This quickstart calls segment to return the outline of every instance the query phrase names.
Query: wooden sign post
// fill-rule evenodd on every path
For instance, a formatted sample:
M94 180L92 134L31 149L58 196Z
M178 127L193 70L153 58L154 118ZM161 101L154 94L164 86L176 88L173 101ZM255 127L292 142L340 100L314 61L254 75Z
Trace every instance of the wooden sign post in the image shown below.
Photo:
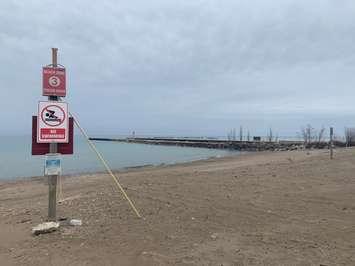
M57 218L56 210L57 204L57 185L59 176L61 172L61 155L69 155L73 154L74 130L73 126L74 122L73 118L69 116L69 108L67 103L62 101L60 97L66 97L66 74L65 67L57 63L57 58L58 48L52 48L52 64L43 67L42 72L42 96L48 96L48 101L39 101L38 106L38 112L37 116L32 116L32 147L31 151L32 155L46 155L45 160L44 175L48 177L49 194L48 197L48 221L55 222Z
M49 191L48 212L48 220L51 221L56 221L56 212L57 198L56 200L57 192L57 187L58 175L51 175L49 176L48 177ZM56 48L52 48L52 63L53 67L57 67L57 55L58 49ZM49 149L49 153L52 154L56 154L57 152L57 143L50 143ZM58 101L58 96L48 96L48 100L51 101Z
M333 127L330 127L330 159L333 159Z

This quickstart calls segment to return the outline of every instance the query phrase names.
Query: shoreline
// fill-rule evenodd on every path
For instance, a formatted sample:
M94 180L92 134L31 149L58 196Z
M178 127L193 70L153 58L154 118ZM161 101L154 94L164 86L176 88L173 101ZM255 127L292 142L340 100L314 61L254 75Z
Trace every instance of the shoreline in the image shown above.
M171 166L183 164L188 164L196 162L214 159L229 157L241 156L242 154L249 153L255 153L253 152L242 152L232 155L218 156L212 156L204 158L190 160L186 161L178 162L167 163L149 164L145 164L133 166L124 167L120 168L111 168L112 172L117 173L123 173L137 169L141 169L153 167L158 167ZM44 175L40 176L22 176L17 177L7 178L0 179L0 184L3 183L15 181L19 181L34 180L39 179L45 177ZM65 174L64 174L60 176L66 178L84 175L106 174L108 172L104 171L78 171L80 172Z
M112 165L115 170L120 170L126 167L133 166L141 166L147 164L173 163L175 162L188 161L218 155L224 155L230 153L227 151L220 151L208 149L194 148L153 146L140 144L126 144L122 143L110 144L96 143L106 160ZM24 179L43 175L43 156L31 156L30 146L27 138L21 137L15 137L10 140L3 139L3 147L0 152L0 180L5 180ZM62 173L70 175L102 171L104 169L97 160L95 155L88 146L84 138L78 138L75 148L76 150L73 156L62 155L62 162L63 169ZM14 142L14 146L7 144Z
M154 164L147 164L127 167L119 168L110 168L114 174L123 174L131 172L158 169L156 170L170 167L181 166L193 165L196 163L201 163L214 161L226 159L232 159L241 157L242 160L245 156L249 156L254 157L254 155L265 155L276 154L301 153L315 152L318 153L326 153L330 150L318 149L311 150L273 151L243 151L235 154L222 156L212 156L205 158L193 160L182 162L164 163ZM0 179L0 185L3 183L14 183L22 181L37 181L47 177L43 175L41 176L15 177L8 179ZM83 176L103 175L107 175L107 171L83 171L75 173L69 174L60 175L60 177L65 178L71 178ZM337 148L337 150L344 150L350 148Z

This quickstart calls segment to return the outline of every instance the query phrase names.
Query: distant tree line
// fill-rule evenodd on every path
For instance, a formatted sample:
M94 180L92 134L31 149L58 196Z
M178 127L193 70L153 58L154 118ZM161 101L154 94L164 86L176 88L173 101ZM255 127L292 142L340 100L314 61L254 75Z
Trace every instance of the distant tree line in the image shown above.
M329 133L327 129L323 126L317 129L310 124L306 124L308 125L301 127L300 133L298 132L297 136L302 139L306 147L323 147L324 145L328 145L329 137ZM244 134L243 126L239 126L239 134L235 128L230 129L227 134L227 140L232 141L259 141L274 142L278 142L279 140L278 134L275 134L272 128L270 127L267 132L265 136L254 136L252 137L249 130L246 130L246 134ZM340 146L344 145L348 147L351 146L355 146L355 128L346 127L344 131L344 136L334 136L333 138Z
M318 130L314 128L309 124L306 126L301 128L301 136L305 144L318 143L324 142L325 134L325 127L323 126Z

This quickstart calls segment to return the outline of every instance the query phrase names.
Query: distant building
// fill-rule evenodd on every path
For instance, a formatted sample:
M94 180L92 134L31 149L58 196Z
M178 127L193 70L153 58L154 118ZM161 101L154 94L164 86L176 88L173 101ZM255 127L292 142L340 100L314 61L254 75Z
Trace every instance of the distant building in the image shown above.
M259 136L254 136L253 139L253 141L257 141L260 142L261 141L261 137Z

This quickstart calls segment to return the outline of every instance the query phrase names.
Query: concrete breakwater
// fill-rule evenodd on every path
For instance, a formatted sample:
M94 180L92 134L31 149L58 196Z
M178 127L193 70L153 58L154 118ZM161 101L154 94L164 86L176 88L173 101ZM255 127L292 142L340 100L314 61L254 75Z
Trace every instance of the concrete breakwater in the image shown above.
M174 138L143 138L139 137L137 138L123 138L119 139L111 138L90 138L91 140L100 141L114 141L131 143L135 143L155 145L180 146L185 147L211 148L212 149L227 149L245 151L264 151L269 150L276 151L291 150L295 150L307 148L329 148L329 142L311 143L305 145L303 141L234 141L227 140L209 139L196 139ZM335 146L342 146L341 143L335 143Z

